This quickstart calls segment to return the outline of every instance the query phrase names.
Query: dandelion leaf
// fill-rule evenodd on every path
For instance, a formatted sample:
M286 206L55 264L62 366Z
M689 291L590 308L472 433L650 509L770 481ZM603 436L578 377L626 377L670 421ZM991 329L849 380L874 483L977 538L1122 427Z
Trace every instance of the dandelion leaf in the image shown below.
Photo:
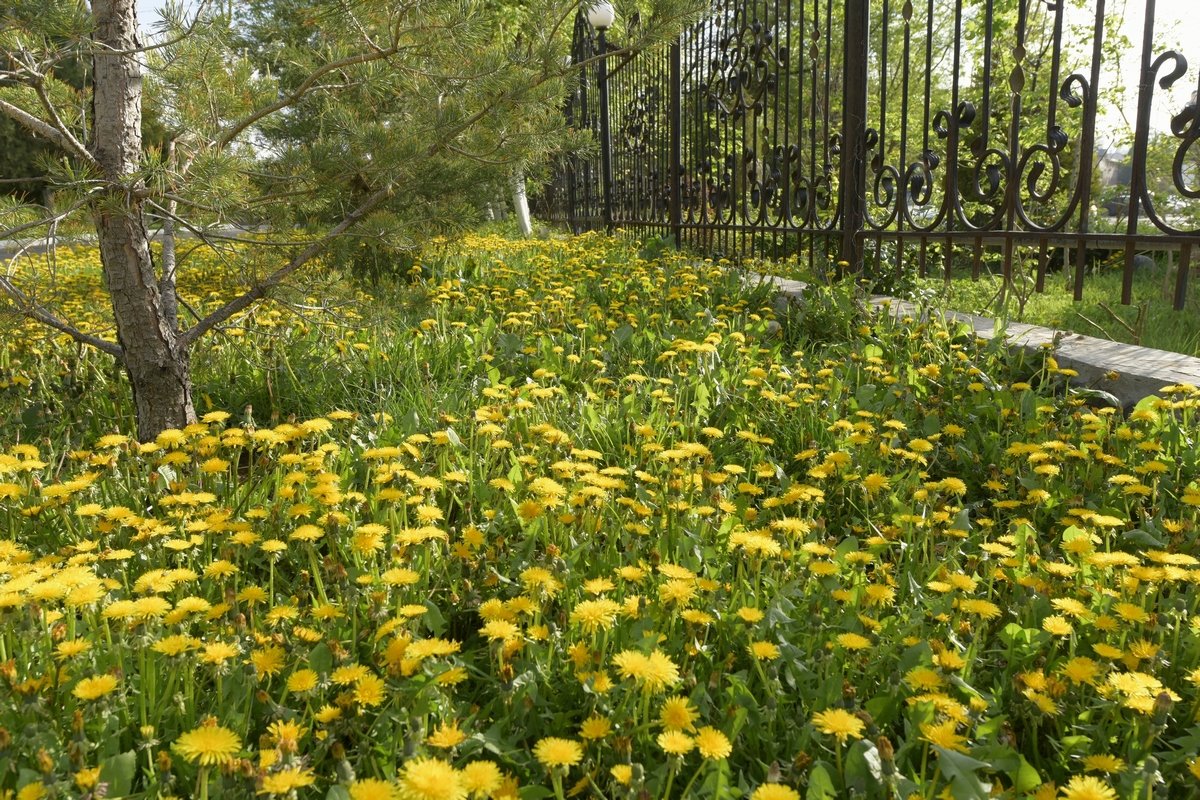
M102 762L99 781L107 786L107 796L117 798L130 795L137 767L135 751L128 751L106 759Z
M846 789L861 794L873 794L882 776L882 764L876 745L864 739L856 742L848 749L845 762L845 773Z
M987 800L990 796L990 784L983 782L977 773L980 770L989 768L989 764L960 753L934 745L933 750L937 753L941 772L951 781L951 794L957 800Z
M839 797L828 768L823 763L818 762L809 773L807 791L805 795L806 800L832 800Z

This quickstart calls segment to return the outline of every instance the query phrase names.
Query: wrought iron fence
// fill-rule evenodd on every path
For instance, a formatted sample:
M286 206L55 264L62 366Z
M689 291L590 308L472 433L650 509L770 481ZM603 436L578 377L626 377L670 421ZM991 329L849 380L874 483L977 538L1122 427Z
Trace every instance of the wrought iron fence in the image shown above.
M575 229L619 228L672 236L679 244L734 258L750 254L797 258L818 275L857 271L955 275L959 272L1029 275L1041 292L1050 272L1064 270L1081 299L1086 274L1098 259L1118 263L1123 270L1123 302L1129 303L1143 252L1163 253L1176 267L1171 291L1176 309L1187 304L1194 248L1200 243L1200 73L1192 76L1197 90L1180 92L1190 74L1187 59L1156 36L1155 0L1146 0L1140 43L1123 42L1119 17L1102 0L810 0L714 0L709 14L666 48L593 61L566 102L567 124L595 132L596 157L567 159L535 200L539 215ZM1120 106L1117 62L1133 55L1139 59L1136 112L1127 129L1127 146L1103 109ZM580 63L610 50L603 31L593 31L581 13L575 24L573 56Z

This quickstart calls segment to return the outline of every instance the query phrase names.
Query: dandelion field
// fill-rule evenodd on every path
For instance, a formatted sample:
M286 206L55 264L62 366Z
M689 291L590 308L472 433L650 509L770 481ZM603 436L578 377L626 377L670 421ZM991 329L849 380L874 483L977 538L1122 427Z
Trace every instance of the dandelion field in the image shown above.
M214 338L195 361L202 421L143 446L129 440L123 388L103 359L24 326L8 325L0 352L0 531L0 797L71 797L592 798L1139 798L1200 796L1200 563L1195 556L1200 489L1196 388L1176 386L1124 416L1063 392L1053 358L1022 362L958 329L871 317L837 289L785 310L730 269L669 253L644 260L631 243L598 237L518 242L478 235L427 262L424 276L375 303L359 295L336 316L265 307ZM85 264L64 290L98 328L103 314ZM216 266L185 297L202 306Z

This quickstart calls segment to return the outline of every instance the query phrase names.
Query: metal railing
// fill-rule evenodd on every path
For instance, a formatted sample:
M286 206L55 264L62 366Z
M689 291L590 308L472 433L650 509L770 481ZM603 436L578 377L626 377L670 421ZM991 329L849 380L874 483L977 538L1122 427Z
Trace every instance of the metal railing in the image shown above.
M1155 0L1145 0L1140 42L1128 46L1119 15L1107 14L1105 0L1078 7L1064 0L716 0L709 14L667 47L597 61L583 75L564 107L569 126L594 130L598 145L595 157L566 159L534 200L541 217L581 230L615 227L673 237L677 243L720 256L795 256L816 274L915 270L919 275L1000 272L1008 281L1019 269L1043 289L1049 272L1065 270L1079 300L1091 265L1104 257L1123 266L1122 302L1130 303L1142 253L1166 254L1176 268L1171 295L1176 309L1187 304L1194 248L1200 243L1200 75L1194 91L1181 93L1189 62L1156 37ZM1137 55L1136 108L1122 134L1110 109L1121 109L1119 59ZM591 59L608 46L581 14L575 25L573 58Z

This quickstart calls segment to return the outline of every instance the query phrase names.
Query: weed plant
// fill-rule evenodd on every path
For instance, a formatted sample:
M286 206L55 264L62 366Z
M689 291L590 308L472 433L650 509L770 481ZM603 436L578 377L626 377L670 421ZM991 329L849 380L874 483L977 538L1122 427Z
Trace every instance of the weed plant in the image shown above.
M212 340L195 365L202 421L144 444L133 442L124 385L106 361L27 326L5 329L0 399L11 412L0 439L0 793L21 798L69 797L600 798L1189 797L1200 780L1200 635L1195 544L1200 496L1196 388L1174 386L1125 417L1040 391L1064 375L1051 356L1022 364L963 329L874 317L838 288L777 315L770 294L724 267L596 236L537 242L486 236L428 253L415 280L370 298L331 285L322 299L261 308ZM97 331L105 319L88 253L79 253L60 299ZM184 295L200 308L221 271L212 263Z

